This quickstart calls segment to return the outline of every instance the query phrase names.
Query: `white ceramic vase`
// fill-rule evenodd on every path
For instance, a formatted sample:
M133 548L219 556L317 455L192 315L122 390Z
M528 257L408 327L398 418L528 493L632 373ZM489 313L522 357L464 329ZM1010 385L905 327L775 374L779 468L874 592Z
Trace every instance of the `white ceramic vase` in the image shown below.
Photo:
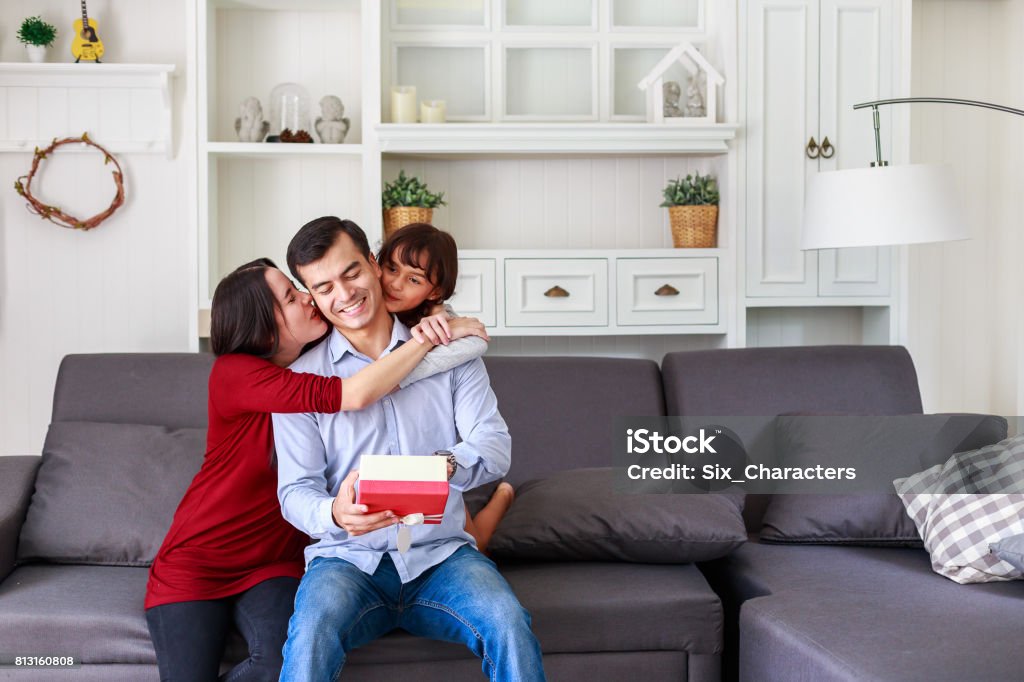
M26 48L29 61L33 63L42 63L46 61L47 47L43 45L26 45Z

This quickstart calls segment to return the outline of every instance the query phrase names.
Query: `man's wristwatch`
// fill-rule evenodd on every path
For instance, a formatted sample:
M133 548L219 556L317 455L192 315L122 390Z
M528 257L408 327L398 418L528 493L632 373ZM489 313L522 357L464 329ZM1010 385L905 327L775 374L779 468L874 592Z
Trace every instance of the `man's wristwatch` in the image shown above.
M457 469L457 462L456 457L450 450L438 450L433 453L434 456L441 456L446 457L449 472L448 475L448 480L451 480Z

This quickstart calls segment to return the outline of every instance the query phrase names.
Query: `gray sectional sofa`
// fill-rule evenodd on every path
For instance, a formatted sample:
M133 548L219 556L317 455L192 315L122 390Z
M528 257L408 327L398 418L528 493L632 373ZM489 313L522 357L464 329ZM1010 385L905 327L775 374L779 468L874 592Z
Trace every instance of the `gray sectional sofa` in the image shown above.
M1024 665L1024 656L1014 644L1024 598L1024 583L959 586L932 573L924 549L767 545L756 539L767 498L749 495L744 513L752 539L727 557L697 566L602 562L522 562L501 564L502 571L531 615L551 680L707 680L1016 679ZM629 359L488 357L485 362L513 439L513 463L509 478L514 484L562 470L609 466L612 420L622 415L773 415L805 410L908 415L922 411L916 376L908 352L897 347L812 347L669 353L661 364ZM75 654L84 665L72 671L0 669L0 680L156 680L156 665L142 610L147 569L130 560L97 546L83 549L99 559L91 564L28 560L40 554L38 538L20 540L29 505L47 501L37 477L40 457L0 457L0 654ZM98 428L114 434L147 425L200 434L206 423L206 380L212 358L202 354L68 356L59 371L48 447L75 453L75 434ZM394 633L352 654L344 680L393 680L410 673L419 681L480 678L479 665L462 647ZM141 497L112 480L102 484L86 476L69 484L81 487L83 509L54 536L88 517L122 519L126 528L150 520ZM198 458L181 456L181 463L157 476L171 490L198 467ZM241 657L243 644L237 637L228 650L227 661ZM119 542L118 528L111 528L110 544Z

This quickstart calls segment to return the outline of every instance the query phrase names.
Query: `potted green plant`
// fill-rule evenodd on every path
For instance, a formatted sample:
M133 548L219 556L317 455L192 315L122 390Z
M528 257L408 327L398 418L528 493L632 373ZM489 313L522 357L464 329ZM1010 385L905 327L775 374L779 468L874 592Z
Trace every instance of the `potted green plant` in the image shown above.
M703 176L697 173L670 181L663 191L664 201L660 206L669 208L670 222L674 245L678 248L714 248L717 242L717 224L719 193L716 179L709 175Z
M382 202L384 213L384 233L385 239L394 231L408 224L421 222L431 223L433 209L446 204L443 193L432 193L423 182L414 176L408 178L403 169L395 181L385 184L382 196Z
M56 40L57 30L55 26L45 21L39 16L25 18L17 33L18 40L26 45L27 53L30 61L36 63L45 62L46 50Z

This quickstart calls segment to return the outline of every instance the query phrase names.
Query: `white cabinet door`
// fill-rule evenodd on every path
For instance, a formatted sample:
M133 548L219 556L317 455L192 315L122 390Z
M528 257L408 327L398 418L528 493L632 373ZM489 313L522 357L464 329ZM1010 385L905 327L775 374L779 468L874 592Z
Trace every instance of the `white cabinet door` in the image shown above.
M806 148L812 135L820 145L818 113L818 88L819 0L750 0L748 15L747 88L747 295L752 296L816 296L818 287L817 254L799 250L806 176L817 171L817 161L807 157Z
M819 65L820 69L820 135L828 137L834 151L831 157L819 159L819 170L827 171L869 167L876 158L871 109L852 110L855 103L893 97L893 8L891 0L821 0ZM890 289L890 248L867 247L819 251L819 296L886 296ZM880 107L883 159L891 161L892 107Z
M801 252L800 235L807 178L817 172L869 166L875 155L871 110L852 110L855 103L894 96L893 73L893 0L752 0L750 6L748 40L747 283L748 296L884 296L890 293L891 254L889 248L865 248ZM882 108L883 156L888 161L891 155L891 108ZM812 136L819 147L817 158L808 157L807 147Z

